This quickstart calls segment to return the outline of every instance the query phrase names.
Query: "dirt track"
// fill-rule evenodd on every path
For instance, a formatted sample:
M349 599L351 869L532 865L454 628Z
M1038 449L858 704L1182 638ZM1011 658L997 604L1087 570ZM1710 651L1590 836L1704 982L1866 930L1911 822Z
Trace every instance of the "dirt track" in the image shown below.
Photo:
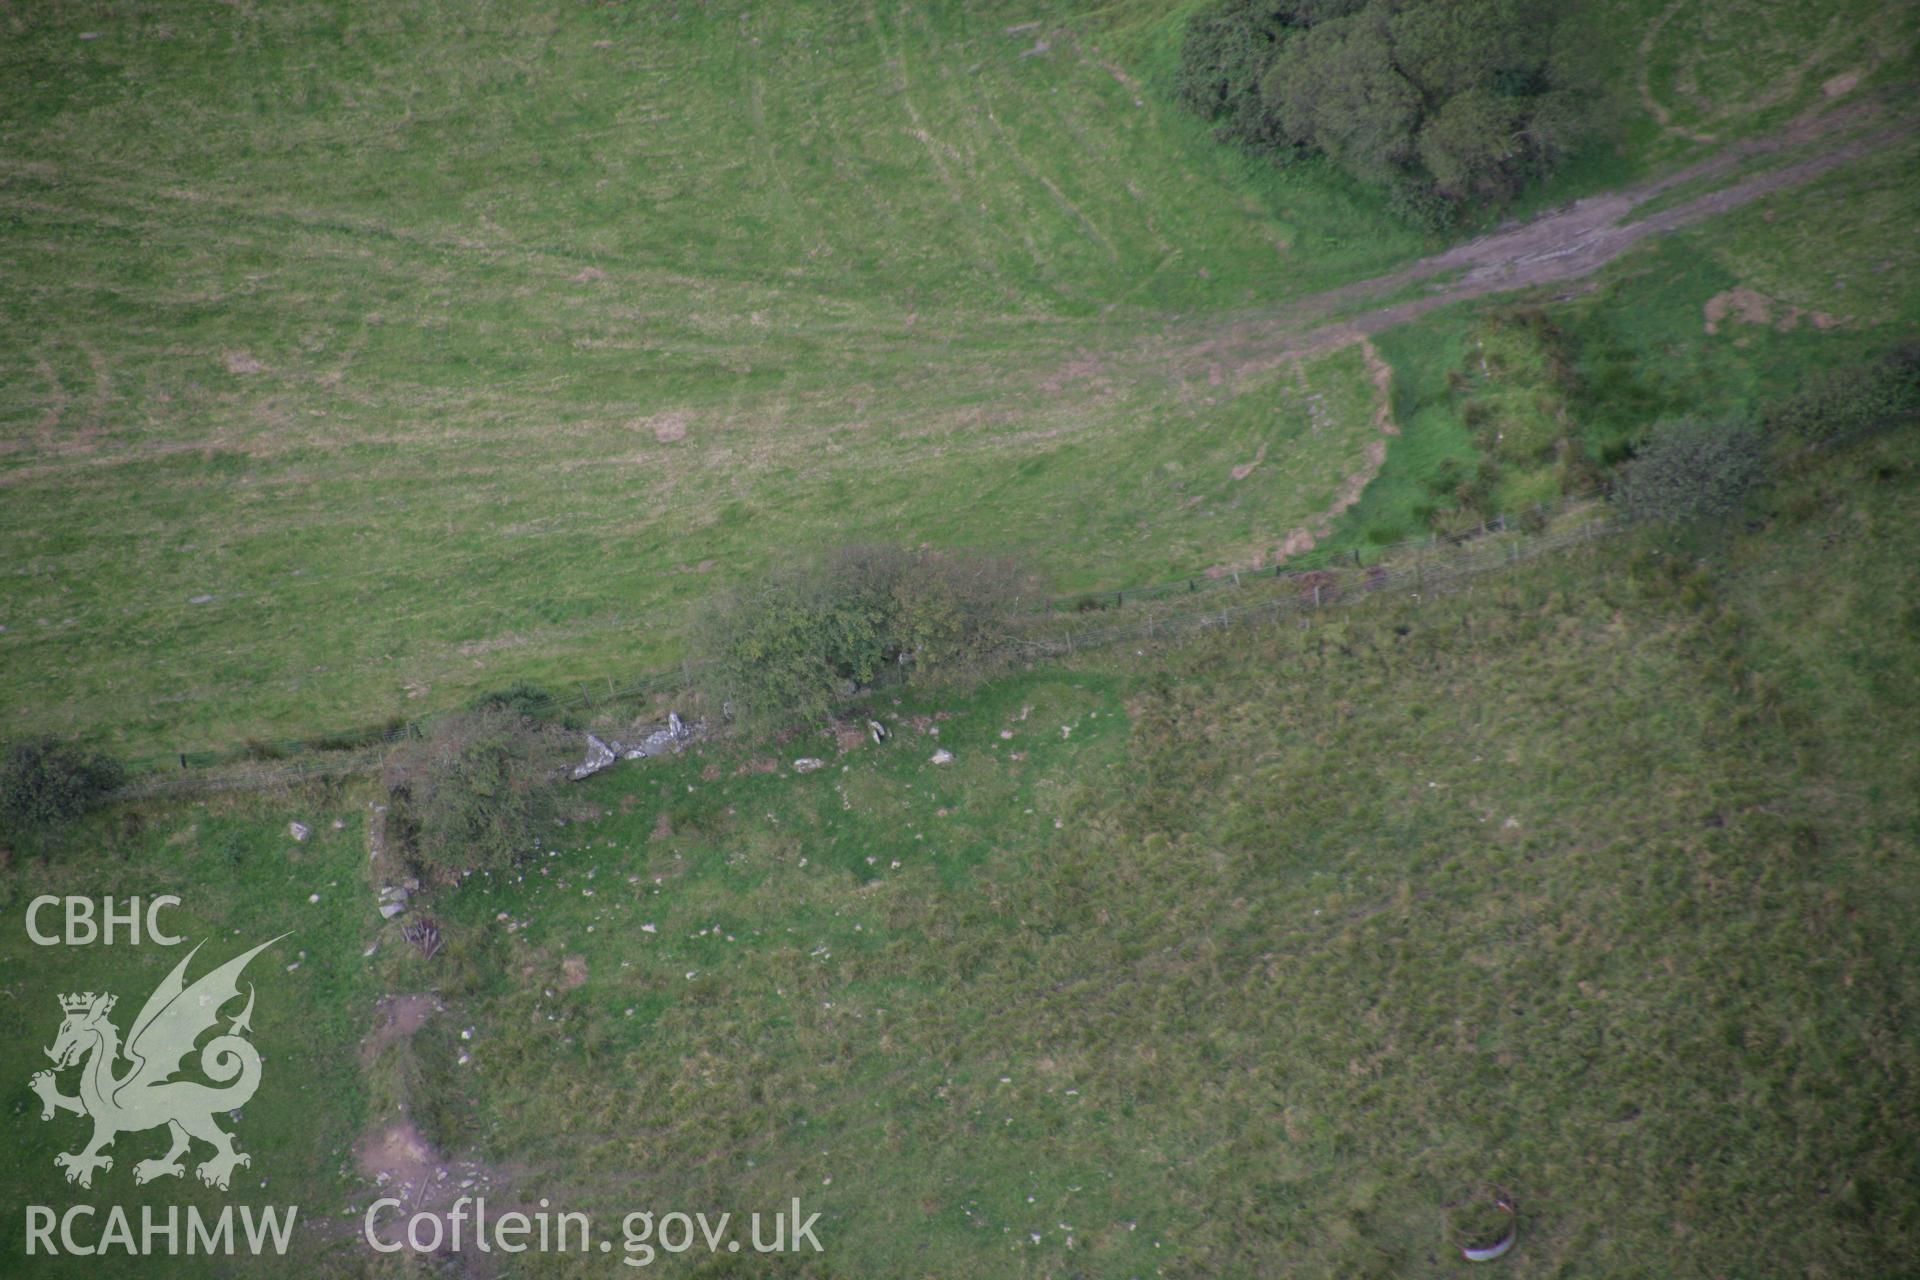
M1771 193L1804 184L1838 166L1892 144L1920 127L1920 118L1885 122L1814 156L1764 171L1628 222L1628 217L1643 205L1686 184L1711 182L1749 159L1817 141L1851 126L1872 125L1877 113L1869 105L1806 118L1778 134L1731 147L1642 186L1583 200L1524 224L1500 230L1416 262L1397 272L1298 300L1259 319L1240 318L1217 335L1180 349L1178 362L1202 361L1215 378L1223 366L1242 374L1356 342L1364 344L1371 367L1377 365L1376 387L1383 434L1395 434L1387 393L1387 371L1366 337L1435 309L1478 296L1571 280L1591 273L1646 238L1705 219ZM1386 457L1385 441L1373 441L1359 470L1346 477L1336 503L1313 521L1272 539L1238 549L1209 575L1276 564L1312 548L1376 476ZM1424 296L1331 319L1356 306L1403 291L1429 278L1456 271L1462 273Z
M1636 209L1680 187L1729 174L1750 159L1808 144L1874 122L1880 113L1869 104L1803 119L1779 133L1731 147L1649 183L1621 192L1588 198L1524 224L1503 229L1436 254L1390 274L1296 300L1258 319L1242 317L1226 330L1184 349L1182 356L1220 362L1243 372L1318 351L1397 325L1432 310L1478 296L1571 280L1590 274L1646 238L1689 225L1778 191L1801 186L1841 165L1887 147L1914 132L1920 119L1909 117L1885 121L1811 157L1761 172L1628 221ZM1420 281L1451 272L1462 273L1423 296L1333 319L1353 307L1406 290Z

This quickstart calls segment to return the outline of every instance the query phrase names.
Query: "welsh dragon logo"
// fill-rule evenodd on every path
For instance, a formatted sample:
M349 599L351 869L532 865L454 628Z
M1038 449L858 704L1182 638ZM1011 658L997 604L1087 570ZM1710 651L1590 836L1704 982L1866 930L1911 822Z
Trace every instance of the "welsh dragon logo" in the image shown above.
M94 1134L81 1150L54 1157L68 1181L89 1188L95 1170L112 1170L112 1157L102 1153L119 1135L166 1125L172 1143L164 1155L134 1164L136 1184L185 1173L181 1159L196 1138L213 1146L215 1154L196 1168L200 1180L225 1191L235 1168L252 1163L215 1122L214 1115L239 1108L252 1098L261 1080L261 1058L247 1039L254 1001L251 983L243 1010L231 1019L227 1031L208 1040L199 1053L199 1070L218 1087L175 1077L203 1034L218 1025L221 1009L239 996L238 979L246 964L279 937L251 949L186 986L183 975L200 946L196 946L155 989L132 1024L124 1047L110 1017L117 997L89 992L60 997L65 1016L53 1046L45 1051L55 1065L32 1076L31 1086L43 1101L42 1120L50 1120L61 1110L92 1118ZM78 1096L58 1092L56 1072L80 1065ZM123 1057L130 1066L116 1071Z

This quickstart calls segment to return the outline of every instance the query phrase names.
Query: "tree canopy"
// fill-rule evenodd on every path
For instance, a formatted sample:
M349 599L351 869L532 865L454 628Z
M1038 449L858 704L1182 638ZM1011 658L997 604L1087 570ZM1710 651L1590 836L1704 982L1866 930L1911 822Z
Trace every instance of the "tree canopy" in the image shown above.
M1183 47L1178 92L1188 105L1216 122L1221 135L1282 161L1322 154L1361 182L1387 190L1408 213L1433 223L1449 222L1470 211L1497 208L1555 165L1591 128L1590 93L1565 50L1571 3L1535 0L1223 0L1191 18Z

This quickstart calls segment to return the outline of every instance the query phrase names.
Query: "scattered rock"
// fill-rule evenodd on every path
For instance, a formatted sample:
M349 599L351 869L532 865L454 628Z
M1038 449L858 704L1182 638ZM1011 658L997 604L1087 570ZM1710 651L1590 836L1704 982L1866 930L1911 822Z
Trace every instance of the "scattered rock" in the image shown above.
M953 753L943 748L935 752L930 758L930 762L937 765L951 763L954 759Z
M195 596L190 599L189 603L197 605L211 603L216 598L211 594L201 594Z
M887 740L890 735L888 730L883 724L876 720L869 719L866 723L870 734L874 743L878 744Z
M571 773L572 780L580 780L599 772L613 763L616 758L615 752L604 742L596 736L590 733L586 735L587 757L582 763L574 767Z
M812 757L800 757L793 762L794 772L802 774L810 773L824 767L825 762L821 759Z
M1839 74L1823 82L1822 89L1824 96L1831 98L1841 96L1851 91L1860 83L1862 76L1861 71L1855 70Z
M391 920L406 910L405 903L400 901L389 901L379 905L379 913L383 919Z
M591 733L586 735L587 758L571 770L572 779L579 780L598 772L620 759L640 759L682 749L705 730L705 720L686 721L675 712L671 712L666 726L642 726L635 731L642 734L638 741L630 742L617 739L603 740Z
M289 824L289 833L296 842L305 842L309 837L311 833L310 827L298 821L294 821Z

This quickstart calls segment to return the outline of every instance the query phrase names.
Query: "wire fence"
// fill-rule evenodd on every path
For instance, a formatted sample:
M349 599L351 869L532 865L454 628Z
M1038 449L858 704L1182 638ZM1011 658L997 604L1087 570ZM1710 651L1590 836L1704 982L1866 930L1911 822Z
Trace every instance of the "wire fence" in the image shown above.
M1079 629L1040 638L1023 638L1010 643L1017 652L1036 656L1064 656L1125 643L1163 640L1203 631L1269 621L1362 602L1389 591L1407 591L1416 597L1443 595L1466 580L1510 568L1545 555L1611 535L1626 527L1618 522L1593 521L1574 528L1475 546L1444 556L1418 556L1399 563L1349 564L1313 570L1290 569L1283 575L1290 589L1253 603L1151 617L1125 624Z
M1235 569L1218 569L1134 588L1085 591L1054 599L1048 607L1059 612L1154 600L1243 585L1246 581L1351 567L1360 568L1466 544L1517 528L1545 529L1568 514L1593 508L1595 494L1566 495L1552 504L1538 504L1522 513L1500 515L1452 533L1437 533L1387 543L1318 548L1287 557L1278 565Z
M1397 588L1428 596L1444 593L1461 582L1620 531L1625 525L1582 495L1510 518L1501 516L1464 532L1386 544L1306 553L1277 566L1214 572L1137 588L1080 593L1050 602L1046 611L1027 620L994 656L1024 659L1064 656L1130 642L1155 641L1351 605ZM127 762L133 778L115 798L138 799L170 794L293 787L314 779L370 772L396 741L423 735L438 716L430 715L362 730L273 743L255 741L227 750L181 752ZM673 668L648 671L619 682L610 677L577 685L577 695L534 697L515 703L534 715L551 716L639 704L669 694L690 692L706 662L692 657ZM1257 602L1160 610L1123 623L1084 625L1088 613L1192 597L1246 594L1253 587L1266 588ZM1584 511L1590 518L1556 528Z

